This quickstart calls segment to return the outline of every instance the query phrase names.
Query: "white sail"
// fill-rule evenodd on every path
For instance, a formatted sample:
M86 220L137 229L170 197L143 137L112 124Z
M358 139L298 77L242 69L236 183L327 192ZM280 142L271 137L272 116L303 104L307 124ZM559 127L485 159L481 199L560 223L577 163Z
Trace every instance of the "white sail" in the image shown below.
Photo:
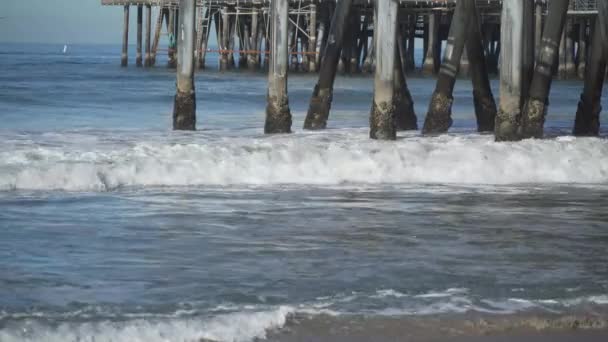
M63 54L66 54L68 49L68 45L64 45L63 52Z

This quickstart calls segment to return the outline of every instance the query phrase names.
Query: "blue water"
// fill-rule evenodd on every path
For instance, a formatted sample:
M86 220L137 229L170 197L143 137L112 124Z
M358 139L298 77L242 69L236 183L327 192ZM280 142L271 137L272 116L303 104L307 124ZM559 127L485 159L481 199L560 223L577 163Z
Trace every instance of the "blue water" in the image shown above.
M210 70L196 75L198 132L174 132L170 130L175 77L159 57L159 66L148 70L119 67L119 46L72 46L65 56L60 45L5 45L0 52L0 312L0 341L161 341L189 341L204 338L221 341L248 341L299 323L290 320L299 315L336 317L336 328L349 327L347 317L413 317L456 316L470 313L508 315L534 312L558 314L603 312L608 304L608 146L603 129L601 138L574 138L569 135L582 83L577 81L554 83L545 140L498 144L490 136L476 134L470 80L456 82L453 133L437 137L422 137L416 132L399 133L398 142L370 142L367 129L373 82L369 76L342 76L337 81L328 131L306 132L301 130L315 75L291 75L289 85L294 134L281 136L263 136L266 78L263 73L213 71L214 57L209 57ZM434 85L433 78L408 79L421 125Z

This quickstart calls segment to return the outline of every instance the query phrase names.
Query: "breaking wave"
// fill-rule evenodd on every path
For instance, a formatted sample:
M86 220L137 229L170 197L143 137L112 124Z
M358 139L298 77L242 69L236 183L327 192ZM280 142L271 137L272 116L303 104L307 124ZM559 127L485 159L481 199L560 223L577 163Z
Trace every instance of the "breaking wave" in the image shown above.
M608 143L605 139L564 137L550 140L532 140L515 143L495 143L491 136L474 135L444 136L429 138L411 136L389 143L368 140L363 134L350 132L330 139L320 134L296 134L284 137L266 138L226 138L207 141L183 142L142 141L119 144L65 144L59 147L48 144L32 143L10 150L0 151L0 190L40 190L105 191L123 187L174 186L303 184L312 185L369 184L470 184L493 185L536 183L561 183L594 184L608 183Z
M267 307L223 305L207 312L215 315L205 318L198 317L199 310L188 311L180 310L171 314L138 313L134 314L116 312L95 307L82 309L74 312L58 313L33 312L12 314L0 312L0 341L6 342L21 341L104 342L171 341L236 342L257 341L305 317L332 317L337 319L363 315L367 317L415 317L449 314L477 313L499 315L510 315L525 312L568 313L570 309L585 306L608 306L608 295L598 295L568 298L540 299L507 298L490 300L478 298L466 288L452 288L441 291L432 291L424 293L404 293L391 289L379 290L369 293L355 292L327 297L321 297L309 303L289 306ZM224 313L214 314L216 310Z
M263 312L239 313L220 315L207 320L191 319L156 320L152 319L141 319L118 322L111 321L91 322L65 322L57 324L49 324L39 319L31 319L10 323L8 328L0 329L0 341L7 342L21 341L74 342L133 342L144 341L148 342L187 341L218 341L243 342L266 338L268 330L281 328L286 322L287 318L293 311L290 307L280 307L275 310Z

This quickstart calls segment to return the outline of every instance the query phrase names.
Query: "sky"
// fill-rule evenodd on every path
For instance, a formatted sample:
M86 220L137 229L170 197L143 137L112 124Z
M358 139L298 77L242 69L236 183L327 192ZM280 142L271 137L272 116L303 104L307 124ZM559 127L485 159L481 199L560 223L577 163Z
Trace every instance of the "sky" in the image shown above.
M100 44L120 44L122 40L122 32L123 10L121 6L101 6L101 0L0 0L2 4L0 8L0 42L48 43L59 44L81 44L85 43ZM132 7L130 13L130 41L135 42L136 8Z

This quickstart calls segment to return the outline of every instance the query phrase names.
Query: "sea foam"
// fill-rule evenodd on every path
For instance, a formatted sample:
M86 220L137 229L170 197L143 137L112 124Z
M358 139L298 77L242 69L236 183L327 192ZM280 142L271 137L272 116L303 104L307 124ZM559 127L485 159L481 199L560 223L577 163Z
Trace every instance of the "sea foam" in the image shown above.
M269 329L277 329L282 327L286 322L288 315L294 311L289 307L283 306L271 311L247 313L243 312L220 315L207 320L191 319L156 320L152 319L141 319L117 322L112 321L90 322L66 322L55 325L50 325L39 320L23 320L13 323L0 330L0 341L7 342L27 342L31 341L62 342L127 342L208 341L242 342L265 338Z
M515 143L495 143L491 136L473 135L448 135L430 138L408 136L395 142L380 142L368 140L360 131L348 131L328 137L321 134L296 134L278 137L236 137L208 140L199 138L192 141L168 142L159 139L107 144L85 144L81 146L77 142L56 146L33 142L0 152L0 190L39 190L106 191L121 187L174 186L302 184L309 185L372 184L476 184L486 185L564 183L591 184L608 184L608 141L597 138L576 138L570 137L542 140L531 140Z

